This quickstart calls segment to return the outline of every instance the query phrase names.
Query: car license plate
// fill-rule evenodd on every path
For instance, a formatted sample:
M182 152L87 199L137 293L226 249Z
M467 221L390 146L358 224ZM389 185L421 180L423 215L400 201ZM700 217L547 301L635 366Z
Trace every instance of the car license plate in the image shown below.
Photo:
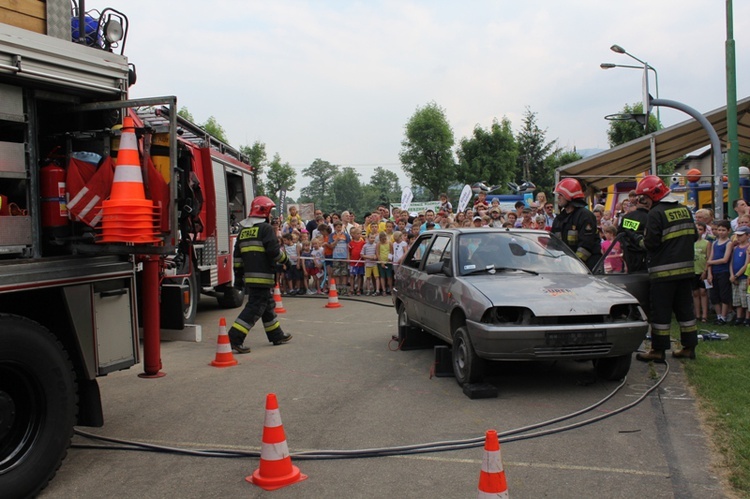
M551 332L545 333L545 342L547 346L579 345L595 343L606 341L606 331L598 330L592 331L581 331L559 332Z

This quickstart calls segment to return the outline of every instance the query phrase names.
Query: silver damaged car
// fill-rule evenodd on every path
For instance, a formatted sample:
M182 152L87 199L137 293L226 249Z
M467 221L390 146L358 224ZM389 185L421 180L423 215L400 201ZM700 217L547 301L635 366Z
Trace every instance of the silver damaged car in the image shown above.
M593 275L566 245L546 231L515 229L464 229L426 231L419 236L396 269L392 297L398 316L398 340L404 344L427 334L451 344L453 370L459 385L481 381L487 360L592 360L598 375L609 380L622 379L629 370L633 352L638 349L648 330L647 316L636 298L620 286Z

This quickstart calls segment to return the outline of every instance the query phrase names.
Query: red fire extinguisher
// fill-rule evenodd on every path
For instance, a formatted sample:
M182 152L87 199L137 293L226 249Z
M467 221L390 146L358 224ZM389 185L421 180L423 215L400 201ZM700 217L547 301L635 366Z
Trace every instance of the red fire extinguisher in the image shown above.
M51 162L40 169L40 184L42 224L42 228L51 228L64 226L68 224L68 212L66 198L66 173L64 169L54 162Z

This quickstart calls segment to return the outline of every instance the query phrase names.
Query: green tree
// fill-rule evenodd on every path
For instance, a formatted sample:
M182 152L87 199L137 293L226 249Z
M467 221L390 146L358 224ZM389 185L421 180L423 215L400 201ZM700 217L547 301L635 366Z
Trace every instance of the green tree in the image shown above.
M518 149L511 127L511 122L505 117L500 123L494 118L489 130L484 129L479 125L475 126L472 138L462 138L457 152L458 164L456 172L457 181L461 184L471 184L481 181L489 185L498 185L505 186L508 182L516 179Z
M353 210L357 213L360 209L363 195L363 187L359 179L360 175L354 168L349 167L345 167L332 179L332 186L333 198L335 202L333 209L338 212L346 210Z
M192 123L196 123L192 115L186 106L182 106L179 110L177 114L183 118L186 119Z
M205 123L202 124L201 127L212 136L228 144L228 140L224 129L218 122L214 116L210 116Z
M583 158L582 156L574 150L572 151L567 151L560 149L558 149L547 157L545 161L548 170L553 173L555 169ZM536 192L545 192L548 200L552 200L553 185L554 179L551 179L549 185L541 185L537 184Z
M267 167L268 163L265 143L257 141L251 146L244 145L240 148L240 152L248 157L253 169L252 173L257 195L264 195L265 189L261 179L263 175L264 171Z
M279 191L283 189L289 192L294 190L296 182L296 171L290 166L288 162L282 164L279 153L275 153L273 159L268 166L267 180L265 184L267 195L278 204L279 200Z
M440 192L446 191L448 187L455 179L455 166L452 159L451 149L454 144L454 136L443 109L433 101L424 107L417 109L406 125L405 138L402 142L402 149L399 156L405 170L414 185L425 187L436 200Z
M309 185L301 189L301 199L315 203L316 207L325 211L329 211L335 208L335 203L334 192L331 187L333 178L339 173L339 167L317 157L310 165L301 172L310 179Z
M554 172L544 163L548 155L557 153L555 140L546 142L546 131L538 128L536 114L527 107L523 119L522 127L516 137L518 148L518 154L517 163L519 176L516 181L531 181L537 186L537 190L550 189L554 181Z
M401 187L398 175L394 172L381 167L377 167L370 179L369 187L372 188L376 196L376 204L387 203L400 201L401 197Z
M607 132L608 140L610 147L614 147L646 135L658 130L660 126L657 119L652 113L649 117L648 130L644 129L643 125L631 119L610 121L609 127ZM631 105L626 104L621 113L623 116L643 114L643 106L642 101Z

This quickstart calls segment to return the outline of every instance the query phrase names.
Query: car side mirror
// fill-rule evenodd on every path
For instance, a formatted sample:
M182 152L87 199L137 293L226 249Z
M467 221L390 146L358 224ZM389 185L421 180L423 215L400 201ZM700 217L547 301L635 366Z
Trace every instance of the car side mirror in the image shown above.
M449 277L452 277L453 275L451 267L451 263L450 260L443 260L442 265L442 270L445 275Z
M425 266L425 271L428 275L432 275L436 274L445 273L444 268L444 264L442 260L438 262L432 263Z

